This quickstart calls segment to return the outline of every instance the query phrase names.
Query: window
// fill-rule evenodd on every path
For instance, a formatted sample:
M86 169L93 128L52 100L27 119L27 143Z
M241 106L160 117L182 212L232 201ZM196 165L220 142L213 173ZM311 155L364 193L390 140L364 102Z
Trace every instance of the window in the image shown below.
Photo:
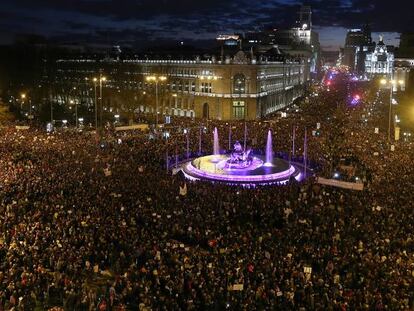
M212 84L210 83L203 83L205 82L201 83L201 92L204 93L212 93Z
M195 82L191 82L191 91L194 92L196 91L196 86Z
M245 76L242 74L236 74L234 77L234 83L233 85L234 93L238 94L242 94L246 93L246 85Z
M243 101L233 101L233 118L236 119L244 119L245 117L245 102Z

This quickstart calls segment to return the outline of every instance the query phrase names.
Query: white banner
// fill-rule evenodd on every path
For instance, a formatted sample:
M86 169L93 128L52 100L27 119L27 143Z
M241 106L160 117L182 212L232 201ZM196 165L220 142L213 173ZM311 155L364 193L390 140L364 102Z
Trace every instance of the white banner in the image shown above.
M353 190L362 191L364 187L363 183L356 183L340 181L335 179L329 179L318 177L317 179L317 183L325 185L337 187L347 189Z
M148 130L149 126L146 124L135 124L137 125L125 126L115 127L115 130L118 131L138 130L139 130L143 131Z
M399 141L400 139L400 127L395 127L395 141Z

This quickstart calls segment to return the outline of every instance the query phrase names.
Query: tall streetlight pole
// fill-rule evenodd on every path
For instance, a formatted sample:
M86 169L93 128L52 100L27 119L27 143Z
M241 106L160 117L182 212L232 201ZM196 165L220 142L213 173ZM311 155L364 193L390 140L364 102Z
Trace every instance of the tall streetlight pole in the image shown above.
M147 78L146 76L146 81L155 83L155 87L156 105L156 129L158 129L158 82L161 82L166 81L167 77L165 76L148 76Z
M390 90L389 99L389 107L388 126L388 142L391 142L391 132L392 114L393 94L393 89L396 84L397 84L397 81L393 80L389 80L384 79L380 80L380 84L384 86L388 85ZM398 83L400 86L404 85L404 81L400 80Z
M78 103L76 99L75 102L75 116L76 120L75 124L76 126L76 130L78 127Z
M20 106L20 113L22 113L22 111L25 98L26 100L26 95L27 94L23 93L19 96L21 97Z
M106 81L106 77L100 75L100 80L99 78L100 86L100 128L104 127L103 126L103 105L102 88L102 83Z
M76 117L77 119L76 112L76 107L75 109L75 128L77 128L77 122ZM74 105L75 103L75 101L71 99L69 103L71 104L69 105ZM68 108L71 109L72 109L72 107Z
M78 104L77 99L73 99L72 101L71 99L71 104L75 104L75 127L77 130L78 126L78 110L77 108ZM73 91L76 91L76 87L73 87ZM73 92L72 95L73 97Z
M95 112L95 129L97 132L98 126L98 121L97 98L97 83L98 79L97 78L93 78L94 86L94 94L95 96L94 100Z
M100 73L99 78L94 77L93 80L94 86L95 114L95 128L97 132L98 130L98 100L97 93L98 81L99 83L99 96L100 106L99 104L100 110L100 128L102 125L102 119L103 121L102 114L102 106L103 108L102 99L102 83L106 81L106 77L102 76Z
M51 123L53 126L53 101L51 98L50 103L50 115Z

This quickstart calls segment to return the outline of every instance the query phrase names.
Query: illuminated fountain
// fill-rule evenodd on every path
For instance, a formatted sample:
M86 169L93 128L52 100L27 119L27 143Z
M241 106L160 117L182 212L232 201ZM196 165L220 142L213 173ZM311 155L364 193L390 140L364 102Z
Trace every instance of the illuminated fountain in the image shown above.
M231 153L230 157L226 162L224 168L229 169L243 169L247 168L252 164L253 160L252 156L249 154L251 154L251 150L247 150L247 151L243 150L242 146L241 146L240 142L236 141L233 152Z
M213 144L213 155L219 155L220 153L219 146L218 131L216 127L215 127L214 131Z
M300 181L302 177L301 169L296 165L279 158L274 158L272 147L272 134L270 129L268 133L265 156L255 156L251 149L244 149L240 142L236 141L233 151L229 154L219 154L218 133L216 127L213 134L213 155L203 156L184 163L181 168L186 178L193 180L205 180L215 182L220 182L230 184L237 184L245 186L250 186L264 184L282 184L288 182L292 177Z
M269 129L268 133L266 149L266 159L265 166L272 166L273 158L272 138L272 136L271 129L270 131Z

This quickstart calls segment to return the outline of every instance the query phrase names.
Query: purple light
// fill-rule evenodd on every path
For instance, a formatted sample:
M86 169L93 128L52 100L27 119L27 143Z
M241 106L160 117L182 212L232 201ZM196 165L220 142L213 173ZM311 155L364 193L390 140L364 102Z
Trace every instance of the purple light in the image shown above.
M211 179L216 180L230 182L244 182L251 183L260 182L258 183L265 182L278 182L289 179L291 175L295 173L296 169L291 165L288 170L280 172L269 174L263 175L265 174L257 175L226 175L204 171L200 170L193 166L191 162L186 164L186 170L190 173L193 178Z
M351 103L352 105L356 105L360 102L360 98L361 99L359 95L355 95L352 99Z
M240 151L240 145L237 141L235 145L235 150L229 155L211 155L198 158L187 162L182 165L181 169L187 179L194 180L206 180L212 182L223 182L229 184L237 184L247 187L254 186L259 184L263 185L268 184L282 184L286 183L293 177L300 182L304 176L296 165L292 165L286 161L278 158L268 157L271 153L267 151L266 158L267 162L263 161L265 157L252 157L249 149L248 152Z

